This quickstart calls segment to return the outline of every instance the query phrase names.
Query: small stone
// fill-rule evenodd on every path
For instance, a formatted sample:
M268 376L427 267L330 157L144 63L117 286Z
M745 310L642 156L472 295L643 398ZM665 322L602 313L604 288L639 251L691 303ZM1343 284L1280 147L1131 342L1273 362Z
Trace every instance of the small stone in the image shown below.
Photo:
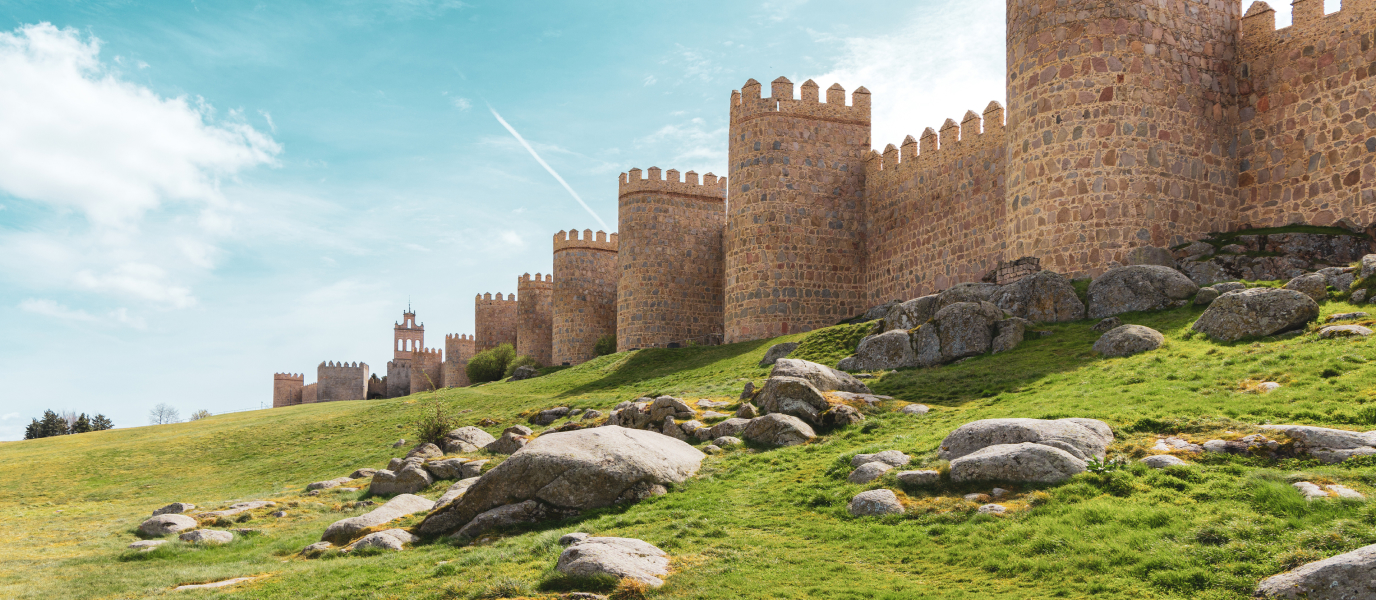
M748 402L742 404L737 410L734 417L741 419L752 419L759 416L759 410L752 404Z
M1001 514L1005 513L1007 509L1003 506L998 504L984 504L977 509L980 514Z
M990 495L995 498L1001 498L1009 493L1006 489L996 487L992 489Z
M1195 297L1193 304L1200 306L1206 306L1210 304L1221 295L1218 290L1211 288L1201 288Z
M288 514L284 511L278 511L271 513L272 518L273 517L280 518L288 516L286 515Z
M911 471L903 471L896 474L896 478L902 483L908 485L921 486L936 485L940 480L940 472L935 470L913 470Z
M1179 458L1171 455L1156 455L1144 458L1141 462L1154 469L1161 469L1170 466L1175 466L1189 464Z
M741 400L746 400L750 399L753 395L755 391L755 385L751 382L747 382L744 387L742 392L739 398Z
M373 476L377 471L377 469L367 468L360 468L353 472L350 476L351 479L355 479L369 477Z
M1152 450L1158 452L1164 452L1181 451L1194 453L1198 453L1204 451L1202 447L1177 437L1168 437L1163 439L1158 439Z
M904 466L910 462L911 457L898 450L887 450L878 453L870 454L858 454L853 457L851 461L851 467L857 468L865 464L873 462L882 462L894 467Z
M866 491L856 495L848 504L847 511L854 516L877 516L889 514L905 514L905 509L892 490L884 489Z
M1365 496L1355 490L1339 484L1326 485L1326 490L1341 498L1360 500L1365 500Z
M158 536L185 531L199 526L197 520L189 516L177 514L163 514L145 520L139 527L140 531L146 535L154 535Z
M709 410L702 413L701 418L704 419L723 419L732 416L727 414Z
M1345 337L1366 337L1372 335L1372 330L1366 327L1358 325L1330 325L1322 328L1319 332L1319 337L1323 339L1329 339Z
M856 484L861 484L868 483L880 477L885 473L893 469L893 466L882 462L870 462L864 464L857 468L849 475L847 480L851 483Z
M1137 325L1122 325L1111 330L1098 339L1093 346L1093 350L1106 357L1126 357L1160 348L1164 342L1164 337L1160 332L1148 327Z
M972 493L963 495L963 499L969 501L982 501L988 499L989 497L988 495L981 493Z
M580 532L574 532L563 535L558 542L561 546L568 546L582 541L590 537L589 534Z
M1355 304L1359 304L1363 302L1367 299L1368 293L1367 289L1364 288L1353 291L1350 298L1351 303Z
M1263 382L1257 386L1258 391L1264 393L1268 393L1282 387L1280 383L1274 382Z
M903 414L916 415L925 415L930 411L930 407L922 404L910 404L903 407L899 412Z
M400 439L391 446L394 448L398 448L402 447L406 444L406 440L404 439Z
M1331 315L1327 318L1326 322L1331 323L1339 321L1360 319L1368 317L1368 313L1364 312L1350 312L1348 313L1339 313Z
M701 399L697 401L697 406L700 408L722 408L730 405L731 403L727 401L714 401L706 399Z
M1105 333L1122 325L1123 324L1120 318L1116 316L1113 316L1103 319L1097 323L1091 328L1094 332Z
M192 543L215 545L228 543L233 540L233 534L228 531L200 529L183 533L178 537L181 541Z
M593 409L587 411L583 413L580 420L585 421L597 419L603 416L603 412Z
M138 550L142 552L148 552L162 545L167 543L167 540L143 540L134 542L128 545L128 549Z
M719 446L709 444L701 449L705 454L717 454L723 451Z
M1311 482L1302 481L1291 484L1295 488L1308 500L1311 500L1328 497L1328 493L1317 485Z
M713 440L712 444L722 448L741 445L745 442L739 438L731 436L721 436Z
M789 342L772 345L767 351L765 355L758 365L760 368L775 365L778 359L784 358L798 347L798 342Z
M307 546L299 553L308 557L315 557L335 547L331 542L320 541Z
M180 514L194 509L196 505L192 504L179 502L175 502L153 511L152 516L157 516L165 514Z

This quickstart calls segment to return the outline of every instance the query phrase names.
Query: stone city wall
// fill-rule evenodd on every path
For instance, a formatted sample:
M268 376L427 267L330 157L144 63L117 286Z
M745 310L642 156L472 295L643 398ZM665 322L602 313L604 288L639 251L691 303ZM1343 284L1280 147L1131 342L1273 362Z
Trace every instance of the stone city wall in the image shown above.
M820 102L818 85L810 80L801 85L801 98L794 99L793 84L782 76L771 84L771 97L761 98L761 85L753 79L731 94L729 140L730 196L725 237L725 276L724 325L726 342L763 338L824 328L865 310L867 303L865 264L865 164L870 151L870 93L863 87L855 89L847 106L845 90L838 84L827 89L825 102Z
M1369 225L1376 216L1376 81L1376 1L1345 0L1338 12L1325 15L1323 0L1301 0L1293 3L1291 26L1276 30L1274 11L1264 2L1255 2L1242 21L1237 138L1239 163L1238 194L1242 208L1239 222L1255 227L1270 227L1294 224L1332 225L1343 219Z
M476 353L474 336L465 334L446 334L445 360L443 370L443 381L445 387L464 387L471 384L466 373L466 366L469 360Z
M364 363L345 363L323 362L317 368L317 401L322 402L366 399L367 385L369 377L369 366Z
M316 383L312 383L303 387L302 394L302 404L309 404L317 402L317 389L318 387Z
M869 305L930 294L958 283L978 281L1002 259L1006 244L1004 188L1006 147L1002 105L992 101L985 109L983 118L969 110L959 125L948 118L939 134L928 127L919 141L908 135L900 149L888 144L883 154L873 153L866 168L866 249Z
M434 390L444 387L442 371L443 359L441 349L427 349L423 348L414 352L411 360L410 379L410 394Z
M619 177L619 223L616 345L620 349L665 347L672 343L718 344L722 342L724 286L723 236L726 218L726 180L708 172L699 184L698 174L689 170L681 181L679 172L671 169L662 176L659 168L651 167L645 180L640 169L633 169Z
M530 356L542 365L549 366L552 362L553 330L553 276L536 273L533 280L529 272L518 278L517 337L516 351L518 355Z
M274 377L273 408L302 404L302 392L304 385L304 374L275 373Z
M584 230L582 238L575 230L558 232L553 239L553 263L554 267L552 364L576 365L595 357L594 347L599 337L616 334L616 311L618 234Z
M1055 0L1008 0L1007 5L1008 162L1007 184L1008 257L1038 256L1045 268L1072 275L1096 275L1124 259L1130 249L1143 245L1170 246L1236 227L1239 208L1236 192L1237 166L1232 124L1237 115L1235 73L1240 4L1223 0L1165 4L1130 2L1068 3Z
M504 343L511 344L514 349L517 344L517 295L509 294L504 298L502 293L495 294L487 293L475 296L475 350L479 352L494 348Z

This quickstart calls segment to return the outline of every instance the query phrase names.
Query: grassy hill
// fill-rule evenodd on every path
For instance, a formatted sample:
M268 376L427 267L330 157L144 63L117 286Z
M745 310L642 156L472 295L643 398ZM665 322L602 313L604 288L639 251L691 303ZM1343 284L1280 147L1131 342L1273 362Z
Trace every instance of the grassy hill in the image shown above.
M568 584L553 573L560 534L571 531L645 539L671 553L674 572L652 598L1247 598L1257 580L1299 564L1376 542L1376 504L1329 501L1308 503L1287 484L1293 481L1340 482L1369 495L1376 493L1376 461L1354 459L1340 466L1211 455L1188 467L1154 471L1138 465L1112 472L1086 473L1059 485L1012 487L1016 509L1004 516L978 515L962 494L989 491L987 484L906 490L889 476L864 487L845 482L853 454L898 448L933 466L939 440L964 422L991 417L1091 417L1107 421L1118 435L1110 456L1141 457L1159 434L1176 434L1197 441L1244 436L1263 423L1298 423L1364 430L1376 427L1376 341L1318 339L1313 331L1287 338L1218 345L1188 332L1201 310L1192 307L1122 318L1163 331L1168 343L1160 350L1120 360L1094 357L1092 321L1053 325L1011 352L932 369L901 370L872 380L874 391L899 399L870 413L866 424L838 431L807 445L782 449L748 448L706 458L700 475L659 498L483 538L468 547L430 540L400 553L303 559L294 555L337 519L363 513L364 491L305 495L303 486L402 456L393 441L414 438L412 423L437 402L470 425L491 418L490 433L524 421L523 413L559 405L604 409L638 396L664 394L734 401L746 380L761 385L768 371L755 366L767 347L780 341L804 341L796 356L834 361L853 347L864 327L844 326L771 340L721 346L620 353L532 380L422 394L400 399L330 403L216 416L195 422L0 444L0 598L127 598L152 596L250 598L485 598L550 596ZM138 525L153 509L177 500L211 509L247 499L274 499L288 516L274 519L261 510L234 526L261 530L222 547L200 548L174 543L149 553L129 552ZM880 486L903 491L910 514L879 519L849 517L845 502L859 491ZM217 591L171 592L175 585L261 575L252 583ZM906 401L930 404L933 412L920 418L893 412ZM1254 383L1270 380L1284 385L1270 394L1251 393ZM1324 315L1358 308L1332 301L1322 306ZM436 497L450 482L439 482L422 494Z

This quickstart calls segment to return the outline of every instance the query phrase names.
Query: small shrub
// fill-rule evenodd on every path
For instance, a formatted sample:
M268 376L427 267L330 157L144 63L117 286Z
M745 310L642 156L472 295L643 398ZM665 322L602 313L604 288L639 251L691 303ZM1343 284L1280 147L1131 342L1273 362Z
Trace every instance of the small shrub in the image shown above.
M437 400L432 403L433 413L427 409L423 416L414 423L418 443L431 443L442 446L442 441L447 433L460 426L458 419L454 416L447 413L441 403Z
M539 361L532 357L527 355L521 355L512 360L506 367L504 377L511 377L517 368L523 366L527 366L539 369L544 367Z
M597 356L603 356L615 353L617 351L616 338L615 334L609 334L601 337L597 340L594 346L594 351Z
M515 351L511 344L502 344L497 347L477 353L470 360L466 368L466 372L471 383L480 383L496 381L502 378L507 371L507 367L515 358Z

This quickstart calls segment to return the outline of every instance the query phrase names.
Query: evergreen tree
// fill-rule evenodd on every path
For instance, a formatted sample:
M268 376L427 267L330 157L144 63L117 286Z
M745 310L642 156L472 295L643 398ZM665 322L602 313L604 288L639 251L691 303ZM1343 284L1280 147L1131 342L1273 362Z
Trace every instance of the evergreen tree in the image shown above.
M91 421L91 427L93 431L99 431L108 430L113 428L113 422L107 417L102 414L97 414Z
M69 434L68 427L66 420L52 410L45 410L40 426L42 431L42 437L48 437Z
M92 427L89 418L85 413L81 413L77 418L70 429L70 433L75 434L84 433L92 431Z
M32 419L30 424L26 427L24 439L37 439L43 437L42 428L41 423L36 419Z

